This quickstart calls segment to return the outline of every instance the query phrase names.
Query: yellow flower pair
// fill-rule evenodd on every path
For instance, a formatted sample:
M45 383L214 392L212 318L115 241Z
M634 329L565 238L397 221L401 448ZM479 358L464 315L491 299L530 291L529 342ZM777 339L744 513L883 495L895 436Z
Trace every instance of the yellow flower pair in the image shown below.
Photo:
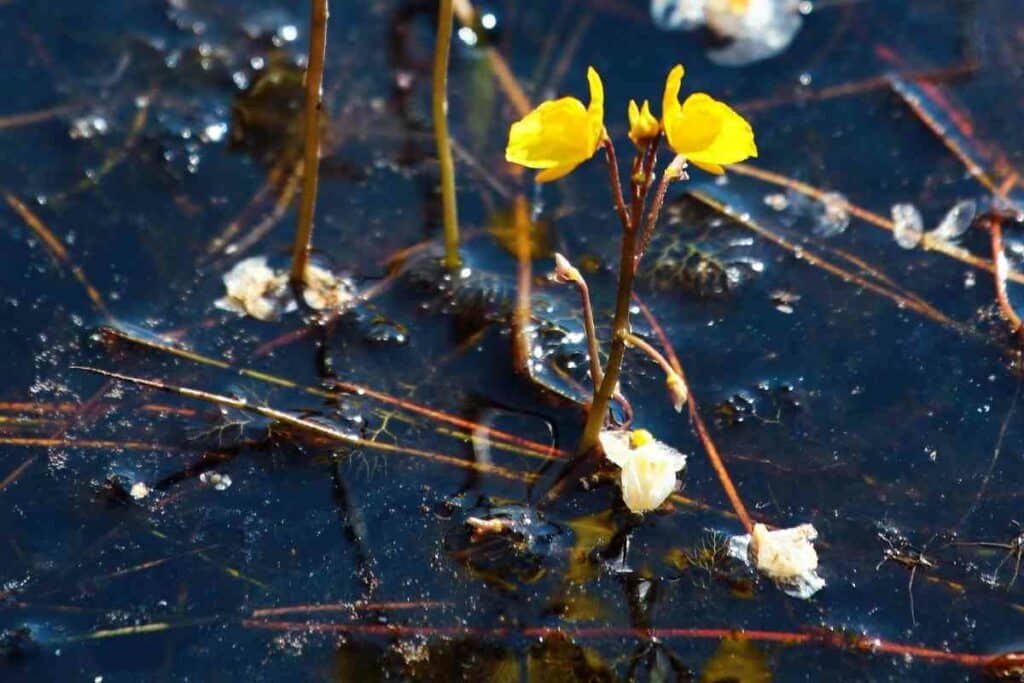
M639 107L632 99L628 106L629 138L642 149L663 131L670 147L689 162L710 173L721 174L724 166L758 156L752 128L746 120L727 105L703 93L693 93L683 103L679 103L679 92L684 73L683 67L677 64L667 76L662 105L662 120L660 124L651 112L647 100ZM511 127L505 156L509 162L540 170L536 181L546 182L561 178L592 157L608 137L604 124L604 90L599 74L590 66L587 73L591 97L590 105L586 107L577 98L567 97L543 103Z

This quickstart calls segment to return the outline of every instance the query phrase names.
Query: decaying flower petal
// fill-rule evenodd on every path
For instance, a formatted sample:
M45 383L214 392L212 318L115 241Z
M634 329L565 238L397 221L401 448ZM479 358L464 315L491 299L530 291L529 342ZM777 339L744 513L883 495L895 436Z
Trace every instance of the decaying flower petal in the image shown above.
M644 513L660 506L676 488L677 482L676 473L685 467L686 456L652 437L646 430L622 431L605 430L599 434L599 440L607 458L620 467L620 482L623 500L632 512Z
M825 581L817 574L818 558L813 542L817 537L817 532L811 524L803 524L792 528L769 530L762 524L755 524L752 534L732 537L729 541L728 550L729 555L755 567L758 571L774 581L785 593L805 600L825 586Z

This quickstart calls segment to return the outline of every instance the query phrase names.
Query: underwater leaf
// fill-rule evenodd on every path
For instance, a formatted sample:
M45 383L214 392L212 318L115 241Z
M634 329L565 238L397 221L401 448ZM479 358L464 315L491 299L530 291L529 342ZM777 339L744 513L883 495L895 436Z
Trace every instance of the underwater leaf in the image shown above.
M616 531L612 511L608 510L577 518L567 523L575 534L575 543L569 553L569 566L565 574L565 581L570 582L585 582L596 578L599 572L598 566L591 558L591 554L595 549L606 546L610 542Z
M706 663L699 679L701 683L768 683L773 679L765 657L750 640L728 638L722 640L716 651Z
M615 681L616 677L613 670L595 651L579 646L562 634L545 638L543 642L530 647L527 656L527 680L531 683L569 683L573 681L584 681L597 683L605 681Z

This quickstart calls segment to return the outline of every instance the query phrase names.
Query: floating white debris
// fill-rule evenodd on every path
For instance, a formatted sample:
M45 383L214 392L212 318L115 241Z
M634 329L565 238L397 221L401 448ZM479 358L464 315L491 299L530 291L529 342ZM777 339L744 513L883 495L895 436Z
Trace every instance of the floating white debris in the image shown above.
M214 302L218 308L250 316L260 320L273 320L283 312L293 310L295 306L288 283L288 273L270 268L264 255L245 259L236 264L222 279L226 288L226 296ZM306 270L306 285L302 293L306 303L311 308L321 311L341 311L350 307L356 299L355 288L350 280L333 274L329 270L310 263Z
M720 36L732 40L731 44L723 48L710 51L709 56L712 61L722 65L739 66L766 59L781 53L792 41L802 24L801 3L796 0L651 0L650 8L652 19L658 27L667 30L690 30L705 25Z
M316 310L325 311L329 310L340 311L349 308L355 300L355 289L353 284L350 280L335 275L326 269L310 264L306 271L306 285L303 296L308 306Z
M624 502L631 511L641 513L655 509L662 504L675 489L677 484L676 473L685 467L686 456L658 441L647 430L621 431L606 430L599 433L599 440L607 458L621 469L620 483Z
M821 197L820 206L815 212L815 225L813 229L814 233L820 237L827 238L842 234L850 224L849 201L843 194L836 192L829 192Z
M212 487L218 491L223 491L229 488L232 484L232 480L229 475L224 475L214 472L203 472L199 478L201 483Z
M938 226L928 235L943 241L953 241L962 236L970 226L977 212L977 203L973 200L962 200L953 206L946 214Z
M141 500L149 496L150 490L144 482L135 482L131 487L129 492L131 497L136 500Z
M891 206L891 216L894 224L893 235L898 245L905 249L913 249L919 244L923 236L923 220L919 211L914 205L907 203L898 203Z
M812 524L803 524L795 527L770 531L762 524L754 524L753 534L730 537L727 554L748 564L753 564L757 570L771 579L788 595L802 599L810 598L825 585L825 581L817 574L818 558L813 543L818 534Z
M784 211L790 206L789 198L786 193L772 193L770 194L766 194L763 198L764 203L775 211Z
M275 271L268 266L266 257L258 256L242 260L222 277L226 290L226 296L216 301L215 306L221 309L251 316L260 320L273 320L281 313L287 293L287 275Z

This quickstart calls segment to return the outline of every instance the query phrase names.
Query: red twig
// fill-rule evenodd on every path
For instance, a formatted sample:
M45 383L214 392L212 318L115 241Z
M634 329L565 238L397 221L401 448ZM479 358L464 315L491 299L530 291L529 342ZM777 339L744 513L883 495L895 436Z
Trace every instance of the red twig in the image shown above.
M697 401L691 390L689 398L687 402L692 423L725 492L737 516L747 532L752 533L753 522L736 488L708 431L697 406ZM659 341L672 368L682 379L685 385L689 388L690 384L676 354L663 329L652 312L634 292L633 299Z
M1016 312L1009 300L1006 284L1009 268L1003 247L1002 234L1002 226L1003 216L993 212L989 217L988 223L994 268L994 282L997 300L1002 313L1011 325L1013 333L1024 342L1024 322Z

